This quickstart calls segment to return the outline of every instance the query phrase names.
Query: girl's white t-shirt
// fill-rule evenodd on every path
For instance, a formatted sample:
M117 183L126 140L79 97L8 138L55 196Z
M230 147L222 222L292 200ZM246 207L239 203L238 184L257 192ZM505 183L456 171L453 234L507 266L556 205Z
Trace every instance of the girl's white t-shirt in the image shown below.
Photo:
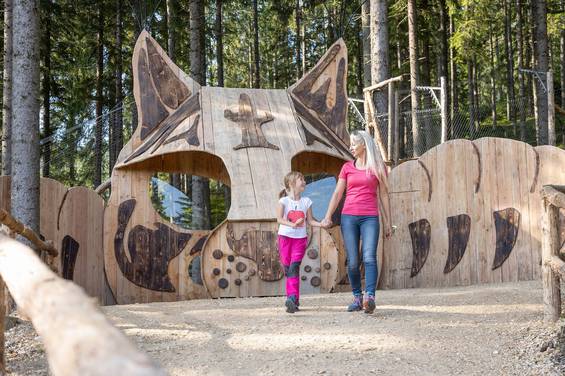
M287 196L280 198L279 203L283 205L284 209L283 218L292 223L296 223L298 219L303 218L304 222L298 227L294 228L280 223L278 234L292 238L296 238L298 239L307 237L306 224L308 209L312 206L312 202L308 197L303 197L296 201Z

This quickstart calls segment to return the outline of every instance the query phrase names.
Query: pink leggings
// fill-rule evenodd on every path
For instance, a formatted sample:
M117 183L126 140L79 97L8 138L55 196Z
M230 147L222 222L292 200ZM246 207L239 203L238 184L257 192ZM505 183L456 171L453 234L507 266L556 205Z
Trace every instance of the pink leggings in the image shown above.
M292 238L281 235L278 235L278 243L281 262L284 267L286 279L286 293L287 297L294 295L298 301L299 298L300 282L299 274L301 262L304 256L307 245L307 238Z

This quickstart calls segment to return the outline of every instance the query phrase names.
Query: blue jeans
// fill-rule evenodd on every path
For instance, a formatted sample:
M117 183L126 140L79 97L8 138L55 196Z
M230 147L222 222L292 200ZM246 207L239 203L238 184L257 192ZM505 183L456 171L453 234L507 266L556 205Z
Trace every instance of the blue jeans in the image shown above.
M362 216L342 214L341 219L341 230L347 253L347 263L349 280L351 284L353 295L358 296L362 295L361 286L361 282L359 252L359 244L361 240L362 259L365 269L365 290L368 295L375 295L376 284L378 272L377 267L377 249L379 234L379 220L378 216Z

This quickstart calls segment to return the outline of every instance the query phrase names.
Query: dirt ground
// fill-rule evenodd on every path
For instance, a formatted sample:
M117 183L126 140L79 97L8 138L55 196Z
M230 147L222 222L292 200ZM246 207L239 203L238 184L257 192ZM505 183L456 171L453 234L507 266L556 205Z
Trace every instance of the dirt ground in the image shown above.
M104 311L113 323L123 330L135 343L174 375L435 375L565 375L565 339L558 336L560 330L565 336L565 319L552 326L542 322L542 291L540 282L522 282L447 289L422 289L378 291L376 314L346 313L344 309L350 300L350 295L345 293L302 297L301 311L292 315L284 312L282 298L255 298L211 300L105 307ZM47 367L40 341L28 322L7 331L7 364L11 375L47 375Z

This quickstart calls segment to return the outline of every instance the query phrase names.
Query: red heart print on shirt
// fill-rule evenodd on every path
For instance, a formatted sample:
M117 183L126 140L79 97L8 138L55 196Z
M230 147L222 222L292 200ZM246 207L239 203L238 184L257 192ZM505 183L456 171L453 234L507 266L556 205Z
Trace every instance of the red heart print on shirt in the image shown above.
M290 222L295 223L300 219L305 219L305 215L303 211L297 210L291 210L290 212L289 210L287 217ZM302 227L305 225L305 221L299 226Z

